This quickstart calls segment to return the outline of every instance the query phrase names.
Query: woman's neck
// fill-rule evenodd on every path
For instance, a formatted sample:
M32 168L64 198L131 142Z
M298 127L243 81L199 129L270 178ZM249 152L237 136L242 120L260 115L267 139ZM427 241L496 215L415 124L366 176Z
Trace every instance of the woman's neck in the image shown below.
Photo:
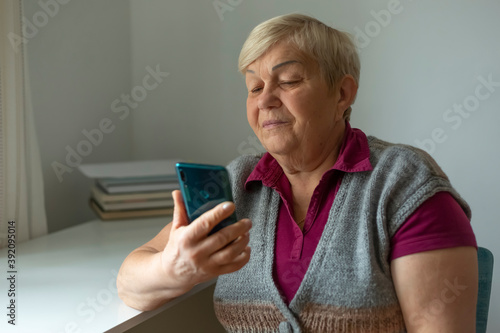
M345 131L345 122L340 121L331 138L319 147L312 147L307 150L284 156L281 155L273 156L281 166L291 185L292 189L297 188L304 189L315 188L319 182L323 174L333 166L337 160L343 142Z
M313 192L319 183L324 173L334 165L338 158L343 141L345 132L345 124L341 125L332 136L332 140L323 146L323 149L317 149L306 152L295 159L291 156L281 157L283 156L274 156L282 168L290 183L293 201L294 218L298 224L305 218Z

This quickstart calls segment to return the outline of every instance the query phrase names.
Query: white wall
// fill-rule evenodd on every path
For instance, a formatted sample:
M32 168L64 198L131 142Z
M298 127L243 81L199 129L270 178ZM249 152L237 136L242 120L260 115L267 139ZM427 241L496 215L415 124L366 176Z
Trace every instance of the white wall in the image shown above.
M239 41L235 45L227 46L223 37L225 26L221 24L210 2L193 2L189 1L167 2L160 0L153 0L146 3L142 1L131 1L132 49L133 79L134 84L140 84L145 74L145 67L160 64L161 69L170 73L163 83L144 100L134 112L134 157L141 158L178 157L215 162L227 162L236 155L235 145L243 133L252 133L246 124L245 112L244 85L238 76L234 59L237 54ZM230 53L231 57L223 51L224 47ZM234 98L233 94L237 94L239 98Z
M97 146L92 144L89 156L82 156L81 163L122 160L131 158L131 118L121 121L110 107L113 100L130 91L131 75L129 3L118 0L109 1L86 0L82 1L73 1L61 6L55 1L24 1L24 16L36 29L27 30L30 37L26 45L30 72L33 104L41 154L45 186L45 198L49 230L51 232L95 218L88 205L90 183L77 169L66 162L67 146L76 151L83 141L87 140L82 131L92 131L98 127L103 118L111 119L114 132L103 135L101 143L95 133ZM60 180L52 165L55 161L67 167L66 172L60 171ZM39 3L52 4L43 9ZM72 156L70 163L78 160Z
M358 29L377 28L372 12L388 8L389 0L366 1L232 0L228 11L218 14L212 1L123 1L73 0L59 8L27 43L36 124L41 148L49 229L54 231L94 218L87 205L89 182L75 170L63 175L60 183L51 165L56 161L66 165L66 145L75 149L85 138L81 131L95 129L103 118L109 118L116 128L83 159L84 163L137 159L173 157L223 164L252 147L249 137L252 133L246 121L244 82L236 68L239 49L253 26L273 16L297 11L315 16L328 24L354 34ZM500 244L495 241L500 229L494 209L500 198L500 177L494 172L500 163L495 143L500 142L498 106L500 102L500 86L479 103L477 110L465 113L460 123L445 121L443 117L453 105L472 101L481 76L500 83L500 44L496 35L500 29L500 3L492 0L464 1L401 0L389 23L372 33L369 44L361 48L362 65L360 90L353 112L352 125L388 141L412 144L430 138L432 132L441 130L441 143L436 144L432 154L447 173L453 184L472 206L473 224L479 244L492 250L500 258ZM495 283L491 304L489 332L500 331L500 285ZM25 17L30 21L42 10L38 1L24 1ZM113 113L111 103L134 90L138 97L131 108L121 101ZM155 81L148 78L146 91L143 79L157 68L170 74ZM495 276L500 277L500 267L496 265Z
M500 87L496 87L479 105L475 111L467 112L459 125L456 120L444 121L443 116L455 104L473 101L479 77L492 76L493 81L500 82L500 44L498 40L500 3L493 1L420 1L402 0L388 23L371 32L370 43L360 39L362 64L360 91L353 112L352 125L388 141L416 144L416 140L428 139L437 130L439 142L431 153L450 178L453 184L471 205L473 212L473 225L479 245L489 248L499 259L500 246L496 239L500 233L496 208L500 198L500 176L496 173L500 160L496 144L500 142L498 106L500 102ZM247 139L251 132L246 122L244 81L236 69L239 50L251 28L262 21L277 15L297 11L315 16L330 25L354 34L357 28L364 30L367 24L374 30L377 26L372 10L376 12L389 7L390 0L364 1L318 1L278 0L230 1L232 10L224 12L220 18L211 1L184 2L146 1L131 0L133 82L139 85L145 73L145 67L160 64L162 69L170 73L163 83L134 110L134 157L141 158L179 157L214 163L226 163L240 153L237 147L250 147ZM490 313L489 332L500 332L500 284L494 282ZM500 269L498 264L494 273L498 280ZM481 87L480 94L489 93Z

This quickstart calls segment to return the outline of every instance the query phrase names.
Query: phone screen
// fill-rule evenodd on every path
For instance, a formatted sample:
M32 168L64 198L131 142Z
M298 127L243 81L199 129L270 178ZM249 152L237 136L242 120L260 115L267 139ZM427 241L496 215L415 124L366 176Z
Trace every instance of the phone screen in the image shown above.
M191 222L207 211L213 208L219 204L226 201L233 201L230 183L228 173L225 167L216 165L197 164L189 163L176 163L176 169L188 217ZM210 231L211 234L237 221L235 211L232 215L222 221Z

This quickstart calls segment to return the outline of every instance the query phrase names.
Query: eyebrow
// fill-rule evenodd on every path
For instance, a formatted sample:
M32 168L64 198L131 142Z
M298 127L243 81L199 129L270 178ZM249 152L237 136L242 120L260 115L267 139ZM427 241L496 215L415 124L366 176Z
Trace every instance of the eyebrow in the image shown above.
M294 63L298 63L298 61L294 60L289 60L291 61L286 61L282 63L278 64L273 67L272 66L272 71L276 70L276 69L281 67L287 65Z
M295 63L299 63L299 61L294 60L290 60L276 65L272 67L271 71L273 71L283 66L284 66ZM248 69L245 71L251 73L255 74L256 73L252 70Z

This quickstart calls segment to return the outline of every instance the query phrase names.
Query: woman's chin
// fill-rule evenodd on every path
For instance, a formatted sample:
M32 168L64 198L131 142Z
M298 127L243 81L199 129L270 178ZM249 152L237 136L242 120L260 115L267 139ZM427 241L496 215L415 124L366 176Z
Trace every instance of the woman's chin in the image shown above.
M291 145L283 143L276 143L272 142L274 143L269 143L263 145L267 152L268 152L273 155L287 155L292 153L293 151Z

